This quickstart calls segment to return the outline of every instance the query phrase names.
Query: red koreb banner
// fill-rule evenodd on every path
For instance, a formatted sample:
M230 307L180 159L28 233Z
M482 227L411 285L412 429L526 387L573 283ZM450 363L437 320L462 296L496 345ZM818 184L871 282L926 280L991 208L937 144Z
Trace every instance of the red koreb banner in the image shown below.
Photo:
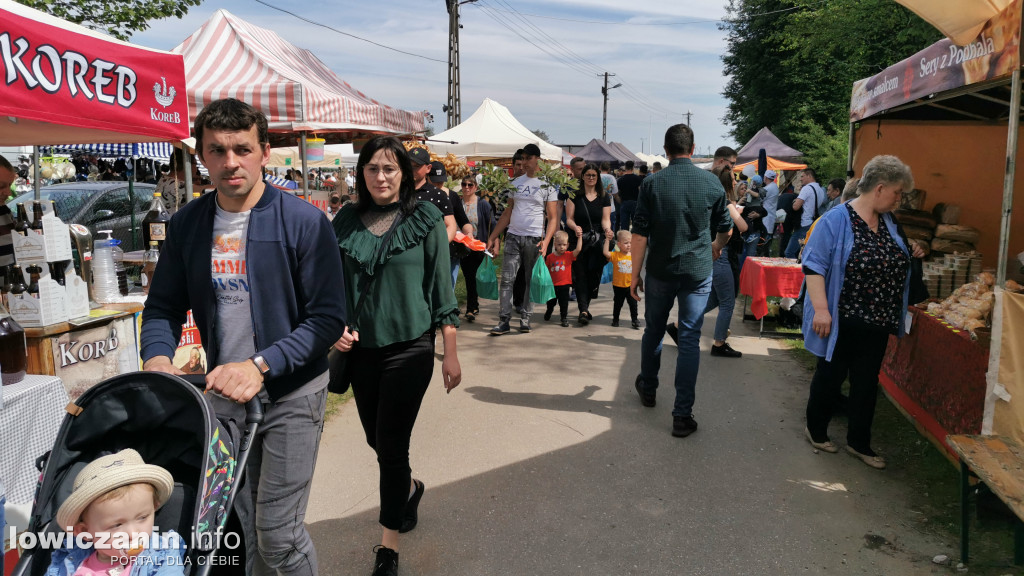
M24 145L78 142L180 140L190 136L183 56L133 46L10 2L2 0L0 4L0 113L0 144L11 142ZM97 137L104 132L118 133Z

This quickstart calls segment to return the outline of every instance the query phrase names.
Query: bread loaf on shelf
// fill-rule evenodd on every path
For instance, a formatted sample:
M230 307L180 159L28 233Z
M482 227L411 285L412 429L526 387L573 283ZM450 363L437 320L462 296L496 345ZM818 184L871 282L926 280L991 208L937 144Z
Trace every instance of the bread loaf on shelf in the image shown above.
M934 235L933 229L909 225L904 225L903 229L908 239L930 241Z
M939 224L958 224L960 216L961 210L959 206L954 204L939 203L934 207L932 212Z
M940 238L935 237L931 242L931 248L933 251L946 253L961 252L968 252L974 250L974 245L970 243Z
M902 226L913 226L921 228L934 229L936 226L936 219L931 213L920 210L901 209L894 211L895 218L899 221Z
M974 244L978 242L981 233L978 229L968 226L949 224L938 224L933 235L937 238Z

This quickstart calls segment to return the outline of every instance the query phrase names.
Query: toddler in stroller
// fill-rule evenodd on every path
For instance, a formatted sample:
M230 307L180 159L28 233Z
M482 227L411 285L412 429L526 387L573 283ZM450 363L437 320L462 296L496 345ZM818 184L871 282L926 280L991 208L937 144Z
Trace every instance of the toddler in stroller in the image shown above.
M130 449L135 451L145 464L157 466L170 475L172 488L164 494L166 476L154 481L156 499L164 503L155 513L153 532L176 532L186 547L176 574L207 575L213 567L219 573L245 571L244 561L227 566L223 560L238 560L224 554L245 553L244 541L236 534L223 532L241 484L252 438L263 419L262 407L256 399L246 405L245 414L237 419L219 419L201 390L202 376L191 384L182 378L154 372L136 372L116 376L93 386L69 405L52 450L38 462L43 473L26 531L43 536L58 536L80 519L74 516L70 521L60 513L75 500L76 480L91 462ZM43 576L64 544L44 543L40 537L40 545L25 550L14 569L13 576ZM140 562L121 576L148 574Z
M156 512L169 498L173 489L173 480L169 472L161 467L146 464L136 450L127 449L94 460L77 475L72 492L59 509L56 518L58 525L72 530L78 542L69 543L53 552L47 576L143 574L149 576L169 576L184 573L185 542L173 530L163 535L153 534ZM86 543L85 547L77 547L82 542Z

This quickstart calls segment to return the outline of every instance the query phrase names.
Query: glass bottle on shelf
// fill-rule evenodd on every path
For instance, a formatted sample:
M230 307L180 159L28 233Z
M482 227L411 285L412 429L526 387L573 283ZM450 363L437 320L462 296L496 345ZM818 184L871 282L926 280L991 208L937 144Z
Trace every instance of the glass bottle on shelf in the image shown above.
M154 240L149 243L149 248L145 253L143 270L141 276L141 282L144 292L148 294L159 258L159 249L158 242Z
M20 382L26 374L28 361L26 336L24 330L10 315L6 307L0 304L0 384L8 385Z
M51 278L61 286L66 286L66 276L65 271L68 261L60 261L58 262L54 262L49 264Z
M8 300L8 293L10 292L11 284L11 265L6 265L0 268L0 305L7 306Z
M27 292L34 298L40 298L39 289L39 282L42 269L37 265L32 265L27 268L27 270L30 275L30 281L27 287Z
M9 294L9 298L22 295L20 294L26 293L27 287L24 281L24 276L20 265L14 264L11 268L11 282Z
M154 197L149 210L143 221L143 240L145 246L149 246L151 241L157 241L160 248L162 248L163 243L166 239L168 224L170 219L170 215L164 205L161 192L155 192Z
M43 224L42 220L44 215L42 201L33 201L33 218L30 228L39 234L43 234Z
M24 236L27 235L26 232L29 227L27 212L24 202L19 202L17 210L17 216L14 227L14 231Z

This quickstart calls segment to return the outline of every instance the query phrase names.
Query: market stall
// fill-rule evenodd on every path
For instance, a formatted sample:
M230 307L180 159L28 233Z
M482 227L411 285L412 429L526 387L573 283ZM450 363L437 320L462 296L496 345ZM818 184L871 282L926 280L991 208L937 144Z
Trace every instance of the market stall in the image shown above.
M442 156L450 154L472 161L479 161L499 159L511 159L516 150L531 142L540 148L542 160L553 162L563 162L563 154L560 148L540 139L514 117L508 108L486 97L476 111L468 118L458 125L431 137L427 142L434 153Z
M941 300L929 305L930 316L917 310L909 337L891 343L880 379L889 396L940 444L949 433L1000 434L1021 438L1024 398L1001 393L1002 379L984 373L992 361L1001 365L1018 361L1019 349L1007 351L999 360L989 356L985 326L996 317L1002 301L1022 278L1022 265L1016 255L1024 249L1024 211L1013 212L1014 194L1024 183L1016 175L1016 164L1023 159L1017 143L1020 117L1020 60L1021 1L1017 0L987 19L969 23L955 34L956 41L946 38L874 76L855 82L852 93L849 168L859 175L867 161L879 154L894 154L913 168L916 190L905 192L902 208L895 213L911 238L930 250L923 277L933 295ZM995 322L992 327L993 348L1011 325ZM957 8L956 17L969 16L969 11ZM934 23L943 18L925 18Z
M310 51L297 47L281 38L276 32L255 26L224 10L219 10L171 52L184 56L187 82L188 120L193 120L206 104L218 99L232 97L248 103L267 115L273 147L298 145L302 172L308 175L307 134L332 143L352 142L379 134L412 135L424 131L424 113L397 109L380 103L355 88L334 73Z

